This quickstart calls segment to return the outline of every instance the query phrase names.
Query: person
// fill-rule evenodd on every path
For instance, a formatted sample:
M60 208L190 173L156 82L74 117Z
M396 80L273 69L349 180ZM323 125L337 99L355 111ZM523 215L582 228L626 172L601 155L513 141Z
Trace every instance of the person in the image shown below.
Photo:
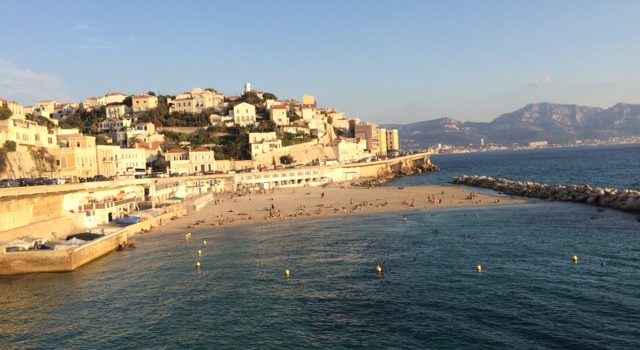
M323 191L321 194L321 198L323 199L325 195L325 194Z
M402 218L403 222L405 222L406 224L407 220L407 216L405 215L404 214Z

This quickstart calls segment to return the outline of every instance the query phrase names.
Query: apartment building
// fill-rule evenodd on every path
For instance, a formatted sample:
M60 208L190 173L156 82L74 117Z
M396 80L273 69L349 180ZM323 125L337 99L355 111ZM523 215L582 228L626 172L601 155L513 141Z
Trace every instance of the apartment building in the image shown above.
M132 97L132 108L133 112L141 112L150 110L156 108L158 105L158 98L155 96L144 94L140 94L142 95L137 95Z

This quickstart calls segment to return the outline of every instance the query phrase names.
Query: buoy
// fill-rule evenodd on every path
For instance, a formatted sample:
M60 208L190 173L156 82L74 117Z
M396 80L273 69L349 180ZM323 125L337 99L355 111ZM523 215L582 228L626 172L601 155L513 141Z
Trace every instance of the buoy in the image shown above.
M478 264L476 267L476 271L479 273L482 273L482 268L483 270L482 264Z
M574 264L578 264L578 257L577 255L573 255L572 260Z
M200 256L201 258L202 253L201 249L200 251L199 249L197 253L199 258Z
M200 261L197 261L196 263L196 267L199 268L201 267L201 265Z
M290 271L291 270L287 269L284 271L285 277L289 278L290 276Z
M384 272L383 267L382 269L381 265L378 264L376 268L377 273L379 274L383 274Z
M206 246L207 246L207 241L205 240L203 240L203 245Z

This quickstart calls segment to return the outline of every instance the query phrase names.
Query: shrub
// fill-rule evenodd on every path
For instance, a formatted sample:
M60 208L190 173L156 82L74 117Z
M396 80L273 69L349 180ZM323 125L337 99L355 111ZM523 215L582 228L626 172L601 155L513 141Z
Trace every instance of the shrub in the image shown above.
M284 165L288 165L293 163L294 161L293 157L290 155L284 155L280 157L280 163Z
M15 141L6 141L4 145L4 149L8 152L14 152L16 151L17 145Z

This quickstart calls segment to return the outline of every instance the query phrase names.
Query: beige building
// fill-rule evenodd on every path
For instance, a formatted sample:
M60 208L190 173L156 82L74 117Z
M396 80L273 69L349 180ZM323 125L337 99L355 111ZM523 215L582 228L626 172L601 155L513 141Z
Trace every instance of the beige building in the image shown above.
M251 153L252 159L262 154L270 152L282 147L282 141L278 139L275 132L266 132L262 133L249 133L249 141L251 148Z
M97 174L97 157L95 137L89 136L85 136L81 134L72 134L68 135L59 135L58 140L59 148L50 150L55 160L57 176L67 178L75 179L92 177Z
M145 94L140 94L142 95L137 95L132 97L132 108L133 112L141 112L153 109L158 106L158 97Z
M28 120L23 116L13 116L5 120L0 120L0 131L6 135L2 138L6 141L14 141L18 145L52 148L57 148L57 138L55 133L52 129L51 131L45 126L39 125L35 122Z
M25 111L24 106L18 103L13 101L9 101L4 99L0 99L0 107L5 107L9 109L12 113L12 116L19 117L24 117L25 115Z
M89 111L90 111L97 108L101 106L100 101L99 103L99 98L95 97L92 97L85 99L81 104L82 109Z
M395 151L399 151L400 149L399 137L399 133L397 129L390 129L386 131L387 151L390 152Z
M367 124L363 125L355 125L355 137L366 141L367 148L371 153L379 156L383 154L382 149L383 147L381 143L381 132L379 126L376 124ZM386 154L386 143L384 146L384 154Z
M37 116L43 116L41 117L51 118L54 113L55 113L57 102L54 100L40 100L33 108L33 114Z
M54 119L59 120L65 119L67 117L71 116L75 114L79 108L79 105L76 103L62 103L60 104L56 104L54 111L51 117Z
M99 123L98 124L98 132L113 131L118 131L124 128L129 128L132 124L131 118L126 118L112 117L114 118L109 118Z
M190 92L185 92L177 95L175 99L169 101L170 108L170 112L174 112L194 114L201 113L208 109L217 110L224 101L224 95L210 90L204 90L199 88L195 88Z
M284 125L289 125L288 110L287 106L283 105L272 105L270 111L270 120L274 122L275 124L279 126Z
M345 138L337 140L333 143L339 163L349 163L354 162L367 157L370 154L366 151L367 147L366 140L362 139L352 138Z
M215 162L214 151L204 148L197 148L195 149L174 149L170 150L165 153L165 158L169 163L168 169L170 174L189 174L209 172L213 172L215 169Z
M121 103L114 103L106 105L106 115L107 119L118 119L122 118L131 113L131 109L126 105Z
M315 105L311 104L302 104L301 109L301 116L304 121L308 122L311 120L316 118L316 110Z
M232 110L230 111L230 115L233 119L235 124L242 126L253 125L256 121L256 110L254 105L244 102L243 102L234 106Z
M111 92L102 97L98 98L98 101L100 105L106 106L110 104L120 104L126 99L127 95L124 94L119 92Z
M302 105L309 105L315 108L317 107L317 102L314 96L310 95L303 95L302 100Z
M380 134L380 138L379 136L380 142L380 150L379 155L382 156L386 156L387 154L387 133L386 129L382 128L379 129Z
M147 158L145 150L140 148L121 148L118 146L99 145L95 147L97 148L98 173L105 176L110 177L132 176L141 173L145 173L146 169L146 160Z

